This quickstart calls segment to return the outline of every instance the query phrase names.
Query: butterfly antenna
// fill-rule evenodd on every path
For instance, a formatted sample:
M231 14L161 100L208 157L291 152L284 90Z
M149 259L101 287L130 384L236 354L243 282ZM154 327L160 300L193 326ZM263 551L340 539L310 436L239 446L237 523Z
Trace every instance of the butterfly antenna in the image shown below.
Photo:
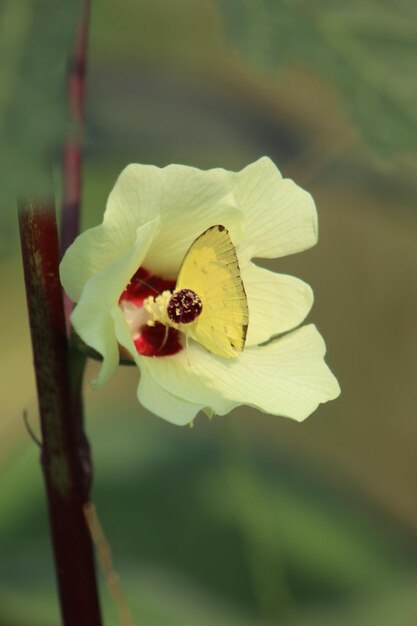
M158 350L158 351L162 351L166 344L168 338L169 332L169 327L167 326L165 326L165 331L163 340Z
M148 288L155 293L155 294L160 295L160 292L148 283L142 279L138 278L135 278L135 280Z

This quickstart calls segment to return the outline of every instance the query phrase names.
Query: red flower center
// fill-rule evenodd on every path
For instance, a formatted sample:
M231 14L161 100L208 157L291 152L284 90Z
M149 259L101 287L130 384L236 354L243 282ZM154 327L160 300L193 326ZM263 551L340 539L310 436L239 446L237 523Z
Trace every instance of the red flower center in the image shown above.
M174 354L178 352L182 349L179 333L176 329L169 328L157 322L154 326L144 324L133 337L134 343L139 354L144 356L155 357L166 356ZM141 308L145 299L150 296L156 296L167 290L172 291L175 287L175 281L166 279L153 275L148 271L141 267L136 272L120 297L119 304L123 302L127 302L138 308Z
M133 304L139 308L143 305L143 301L149 296L153 296L155 297L166 290L173 291L176 284L174 280L165 279L151 274L151 273L144 268L140 267L134 275L120 297L119 302L127 301Z

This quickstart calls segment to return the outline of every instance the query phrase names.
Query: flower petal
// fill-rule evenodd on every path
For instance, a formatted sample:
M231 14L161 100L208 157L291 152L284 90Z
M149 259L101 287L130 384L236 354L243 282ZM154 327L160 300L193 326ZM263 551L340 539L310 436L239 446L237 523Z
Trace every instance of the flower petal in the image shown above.
M130 250L111 264L96 274L86 283L79 301L71 317L72 324L75 330L84 342L103 356L103 363L97 379L92 383L96 387L101 386L111 377L119 362L119 351L114 328L114 324L111 314L112 308L117 305L120 296L133 274L141 264L151 242L159 221L155 220L137 229L136 234L136 240Z
M117 221L119 230L124 229L127 237L129 232L156 216L160 217L160 228L144 262L145 267L154 273L166 277L175 277L186 252L193 241L210 226L219 223L224 225L231 231L235 244L241 240L241 215L235 204L229 181L224 177L220 177L211 171L203 171L196 168L180 165L171 165L161 169L153 166L131 164L125 168L119 177L108 199L104 221Z
M131 237L124 239L118 236L118 231L112 229L110 224L106 226L102 224L94 228L90 229L79 235L65 253L60 266L60 275L62 284L69 297L75 302L79 301L83 289L89 279L109 265L128 250L134 242Z
M140 380L137 393L139 402L149 411L174 424L183 426L193 421L199 411L203 410L206 406L199 404L195 404L182 399L168 392L155 381L143 363L144 359L142 360Z
M283 274L278 274L249 263L241 269L242 279L248 299L249 313L249 322L246 343L247 347L259 344L266 341L275 335L289 331L299 325L305 318L309 312L313 303L313 293L309 285L297 278Z
M276 258L302 251L316 244L317 240L317 215L314 202L310 194L298 186L291 179L283 179L278 169L269 158L263 157L232 176L233 193L238 207L244 213L244 222L243 243L239 250L243 258L261 257L266 258Z
M307 325L261 347L248 348L236 359L223 359L208 352L197 344L190 342L188 354L182 352L172 357L153 359L149 367L153 377L159 381L167 391L196 403L200 402L208 405L217 413L223 414L238 404L248 404L270 414L279 415L301 421L307 417L317 408L318 404L336 398L340 392L338 383L324 361L325 343L314 325Z

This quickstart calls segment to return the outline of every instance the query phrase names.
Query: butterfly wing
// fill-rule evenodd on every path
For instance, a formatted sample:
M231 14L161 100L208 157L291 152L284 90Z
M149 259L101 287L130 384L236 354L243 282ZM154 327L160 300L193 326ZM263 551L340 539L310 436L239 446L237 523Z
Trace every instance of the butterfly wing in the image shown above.
M221 225L215 225L208 229L194 241L185 257L178 276L176 290L189 289L197 293L202 302L202 311L197 319L182 330L210 351L222 357L231 358L238 356L244 348L248 322L248 308L246 296L240 273L236 252L227 229Z

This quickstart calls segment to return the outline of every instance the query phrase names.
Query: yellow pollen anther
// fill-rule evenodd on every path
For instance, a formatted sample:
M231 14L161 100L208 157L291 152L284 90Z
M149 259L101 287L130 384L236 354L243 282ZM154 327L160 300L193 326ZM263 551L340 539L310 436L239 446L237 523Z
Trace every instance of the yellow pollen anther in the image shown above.
M146 311L151 317L146 324L153 327L158 322L168 326L172 326L167 314L167 307L173 292L166 290L156 297L152 296L147 297L144 301L143 306Z

